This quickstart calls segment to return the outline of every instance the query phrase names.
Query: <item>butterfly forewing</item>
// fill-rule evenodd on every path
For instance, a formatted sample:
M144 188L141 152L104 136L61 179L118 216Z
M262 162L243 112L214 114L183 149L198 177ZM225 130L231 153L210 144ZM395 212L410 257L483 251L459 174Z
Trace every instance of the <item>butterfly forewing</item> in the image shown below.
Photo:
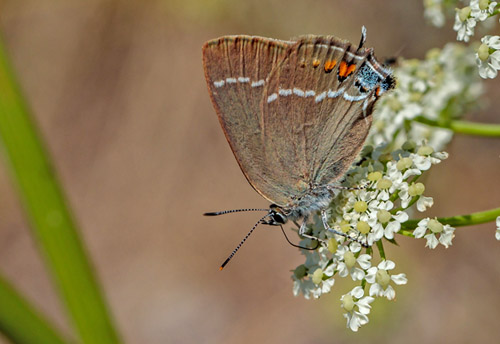
M227 36L207 42L203 48L203 57L205 73L211 97L222 127L237 161L250 184L260 193L269 200L274 202L273 196L277 187L269 176L273 173L270 166L266 166L263 142L263 132L262 128L263 120L260 105L264 90L269 74L282 60L291 42L248 36Z

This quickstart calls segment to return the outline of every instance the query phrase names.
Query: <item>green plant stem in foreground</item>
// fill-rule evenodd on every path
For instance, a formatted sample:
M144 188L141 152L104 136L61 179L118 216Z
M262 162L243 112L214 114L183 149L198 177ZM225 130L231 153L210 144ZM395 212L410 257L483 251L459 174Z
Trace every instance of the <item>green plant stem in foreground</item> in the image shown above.
M27 105L20 93L12 72L0 36L0 136L11 168L12 176L17 185L21 200L29 220L34 238L40 248L60 294L64 302L72 324L76 330L77 342L89 344L110 344L119 342L100 289L82 243L75 223L52 167L49 157L40 139L37 129L30 116ZM22 324L27 328L36 324ZM40 343L38 341L28 343ZM6 306L1 304L1 308Z
M386 258L384 249L383 244L384 243L380 240L379 239L376 243L378 248L381 259L385 260Z
M0 331L14 343L29 343L52 344L62 344L69 342L62 338L52 326L35 311L12 287L11 285L0 276Z
M490 210L479 212L474 213L466 215L462 215L450 217L437 218L438 221L443 224L448 224L453 227L467 226L472 225L480 224L494 221L500 214L500 208L496 208ZM402 229L411 230L416 228L420 219L413 219L402 223Z
M442 123L438 121L431 120L421 116L415 118L415 121L426 124L432 126L450 129L451 130L456 133L471 135L491 137L500 137L500 124L491 124L471 122L468 121L454 120Z

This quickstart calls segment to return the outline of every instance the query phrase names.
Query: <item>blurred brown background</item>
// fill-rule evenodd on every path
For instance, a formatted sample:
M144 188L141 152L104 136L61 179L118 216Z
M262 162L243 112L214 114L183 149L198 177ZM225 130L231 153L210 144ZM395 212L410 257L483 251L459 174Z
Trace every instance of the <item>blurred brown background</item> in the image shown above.
M381 58L399 53L405 57L423 57L426 50L455 39L450 20L442 31L424 24L421 1L289 1L176 0L172 1L0 1L0 27L21 83L53 157L117 323L126 343L438 343L491 342L500 338L500 244L494 240L494 224L458 230L452 248L425 249L423 240L400 240L401 247L390 247L388 254L408 276L409 285L397 288L397 302L376 301L369 323L355 335L346 329L338 299L353 286L338 279L332 294L310 302L293 296L290 271L304 260L297 250L287 245L279 230L260 227L223 273L217 269L255 221L256 214L229 215L218 218L203 218L202 212L243 207L267 207L267 202L254 192L241 173L224 138L207 93L201 61L201 46L206 40L228 34L253 34L285 39L305 33L332 34L357 42L362 24L368 27L368 42ZM436 168L427 180L427 193L436 199L430 215L451 216L500 206L500 140L457 137L449 147L450 159ZM34 243L3 158L0 169L0 270L63 330L71 330ZM468 117L478 121L499 122L499 81L487 81L491 106Z

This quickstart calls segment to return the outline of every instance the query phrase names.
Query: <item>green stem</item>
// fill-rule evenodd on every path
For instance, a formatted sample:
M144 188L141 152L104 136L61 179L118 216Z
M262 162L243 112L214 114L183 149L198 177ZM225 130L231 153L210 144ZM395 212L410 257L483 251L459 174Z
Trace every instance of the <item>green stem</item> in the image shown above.
M462 215L450 217L437 218L437 220L443 224L448 224L451 226L456 227L473 225L485 223L493 221L500 215L500 208L496 208L490 210L479 212L474 213L466 215ZM420 219L412 219L414 220L409 220L402 224L402 229L407 229L411 230L416 228Z
M412 231L406 230L401 229L401 230L397 233L402 235L404 236L411 237L413 238L414 236Z
M108 344L119 342L100 289L91 266L74 220L69 208L47 152L42 142L36 126L29 113L28 106L21 94L10 65L0 36L0 136L11 168L12 176L17 185L20 197L31 225L30 227L67 309L77 333L78 342L95 344L104 343Z
M8 339L14 343L28 344L32 343L49 344L63 344L69 342L62 337L52 326L49 322L45 319L20 295L16 291L9 283L0 276L0 330Z
M426 124L432 126L450 129L456 133L468 135L484 136L489 137L500 137L500 124L491 124L471 122L469 121L455 120L444 122L431 120L421 116L420 116L416 118L415 117L415 121Z
M383 245L382 240L378 240L376 243L376 244L378 248L381 259L386 259L385 253Z

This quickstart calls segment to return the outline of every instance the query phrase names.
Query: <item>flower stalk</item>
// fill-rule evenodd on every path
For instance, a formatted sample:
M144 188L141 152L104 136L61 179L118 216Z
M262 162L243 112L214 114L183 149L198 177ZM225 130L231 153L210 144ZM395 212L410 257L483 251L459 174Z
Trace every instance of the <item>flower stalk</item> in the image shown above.
M437 218L438 221L443 224L447 224L454 227L468 226L480 224L494 221L500 214L500 207L497 208L465 215L461 215L449 217L445 217ZM412 230L416 228L420 219L411 219L401 224L402 230ZM405 235L406 232L401 231L398 233Z
M422 116L420 116L413 119L416 121L430 126L444 128L452 130L453 132L468 135L482 136L489 137L500 137L500 124L490 124L459 120L454 120L443 122L432 120Z

